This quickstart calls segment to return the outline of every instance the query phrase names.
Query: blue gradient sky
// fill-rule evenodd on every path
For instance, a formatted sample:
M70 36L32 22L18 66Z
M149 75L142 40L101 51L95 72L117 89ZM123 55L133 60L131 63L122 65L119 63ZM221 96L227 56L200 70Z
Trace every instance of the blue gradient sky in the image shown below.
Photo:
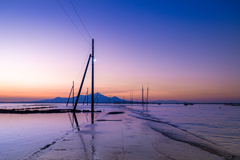
M141 99L141 86L150 87L150 100L176 100L194 102L240 102L240 1L223 1L175 1L161 0L157 1L133 0L120 0L116 1L106 0L72 0L81 18L95 42L95 56L97 60L95 67L95 91L110 96L117 96L121 98L129 99L131 90L136 101ZM58 0L62 5L86 39L84 39L68 18L56 0L16 0L0 1L0 85L0 101L34 100L59 97L68 97L73 80L76 84L75 88L79 87L89 52L91 39L87 34L68 0ZM82 93L86 92L87 87L91 88L90 82L91 76L89 70Z

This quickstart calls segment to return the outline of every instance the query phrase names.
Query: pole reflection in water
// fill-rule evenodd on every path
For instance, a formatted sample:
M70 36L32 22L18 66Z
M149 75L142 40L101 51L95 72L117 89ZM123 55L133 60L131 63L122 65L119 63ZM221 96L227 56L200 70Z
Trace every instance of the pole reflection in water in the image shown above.
M69 111L68 114L71 124L71 125L74 129L74 123L73 118L71 118Z
M73 116L75 120L76 126L78 130L79 132L80 130L78 123L77 117L75 113L76 112L73 112Z
M78 134L82 143L83 148L84 152L85 159L96 159L97 155L96 149L94 144L95 138L95 125L91 125L90 134L87 134L87 135L83 133L79 132L76 134ZM73 111L72 119L70 115L69 116L71 123L74 129L74 121L78 130L79 131L80 131L79 123L78 122L77 116ZM91 137L90 144L88 143L86 145L84 137L88 139L88 138L87 137L90 136ZM91 112L91 124L94 124L94 112ZM88 114L85 113L85 115L88 122ZM84 136L88 136L86 137ZM90 141L86 141L88 142Z
M91 112L91 124L94 124L94 112Z
M88 113L85 113L85 115L88 123L89 120L87 119L89 118Z
M142 112L146 114L148 114L149 110L148 108L148 104L144 104L143 106L142 104Z
M85 152L84 156L85 154L85 159L89 159L88 153L87 152L87 148L83 137L81 133L78 134L81 140L83 146L84 154ZM77 117L75 113L76 112L73 112L73 116L75 121L76 126L78 129L78 131L80 131L80 127L79 126ZM88 122L88 117L87 120Z
M71 124L71 125L74 129L74 120L76 125L76 126L78 129L79 132L80 130L80 128L78 122L77 117L75 112L73 112L72 117L72 119L69 112L68 114ZM91 124L94 124L94 112L91 112ZM89 119L88 121L89 116L88 118L88 113L85 113L86 119L88 123Z
M95 132L94 134L95 130L95 126L94 124L91 128L92 133L91 131L92 135L92 140L91 144L92 148L92 159L97 159L96 156L96 150L94 144L94 136ZM92 120L92 125L93 123L93 118ZM92 114L94 117L93 111Z

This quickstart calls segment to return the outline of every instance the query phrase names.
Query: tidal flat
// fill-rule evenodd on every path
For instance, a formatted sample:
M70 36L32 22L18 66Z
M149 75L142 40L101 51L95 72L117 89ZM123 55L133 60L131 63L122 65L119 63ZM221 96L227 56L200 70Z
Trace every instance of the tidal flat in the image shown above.
M102 111L92 114L88 112L75 113L75 117L71 112L63 113L25 114L12 114L0 113L1 140L0 149L0 159L101 159L240 159L239 146L239 135L240 121L238 116L240 108L235 106L227 106L221 105L221 110L218 105L195 105L191 106L163 104L161 105L150 105L146 106L138 105L96 105L96 110ZM10 109L17 108L52 107L56 107L60 109L66 109L65 104L36 104L26 104L29 106L23 106L24 104L1 104L1 108ZM79 105L78 110L89 110L90 106L86 106Z

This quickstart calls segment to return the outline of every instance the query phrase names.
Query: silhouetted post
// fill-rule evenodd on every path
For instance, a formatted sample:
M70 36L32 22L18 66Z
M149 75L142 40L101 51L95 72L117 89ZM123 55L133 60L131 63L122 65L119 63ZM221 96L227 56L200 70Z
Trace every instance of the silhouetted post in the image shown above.
M149 87L147 89L147 105L148 103L148 99Z
M133 103L133 90L132 92L132 105Z
M148 109L148 104L149 104L148 100L149 90L149 86L147 89L147 111Z
M110 96L106 104L111 103L111 94Z
M66 106L68 106L69 100L70 99L73 88L73 86L72 86L69 96Z
M78 129L79 132L80 130L80 128L79 127L77 118L75 112L73 112L73 116L75 120L76 126Z
M92 39L92 97L91 108L91 112L94 112L94 39Z
M91 106L91 110L92 124L94 123L94 39L92 39L92 99Z
M87 90L86 94L84 98L83 104L83 106L87 97L87 106L88 104L88 87Z
M98 92L97 94L94 101L98 101Z
M88 67L91 56L91 55L90 53L89 57L85 71L83 77L79 90L77 98L75 104L73 111L74 112L75 112L78 102L81 91L83 84L86 74Z
M132 96L130 91L130 105L132 102L131 103L132 100Z
M142 106L144 103L144 90L142 85Z
M74 80L73 82L73 107L74 105Z

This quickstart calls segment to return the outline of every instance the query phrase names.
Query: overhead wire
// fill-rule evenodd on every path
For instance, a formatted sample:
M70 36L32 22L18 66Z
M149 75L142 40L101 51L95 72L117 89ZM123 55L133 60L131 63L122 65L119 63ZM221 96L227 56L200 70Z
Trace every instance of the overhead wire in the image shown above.
M76 79L74 80L77 81L86 63L88 55L89 55L90 51L90 50L92 46L90 43L82 33L70 17L59 1L60 0L57 0L59 4L69 19L78 31L90 46L89 50L84 62L82 67ZM70 2L78 17L86 31L89 37L92 39L92 38L83 22L80 17L76 9L71 0L70 1Z
M69 0L72 6L76 13L78 17L85 29L91 39L92 39L92 38L89 33L87 29L79 15L76 9L71 0Z
M90 47L87 55L86 56L85 60L79 73L76 79L74 80L77 81L85 65L90 52L91 47Z
M59 1L60 0L57 0L59 4L67 16L75 27L82 36L89 44L90 46L91 44L90 43L86 38L81 32L78 28L70 17L67 13L65 9L63 7Z

